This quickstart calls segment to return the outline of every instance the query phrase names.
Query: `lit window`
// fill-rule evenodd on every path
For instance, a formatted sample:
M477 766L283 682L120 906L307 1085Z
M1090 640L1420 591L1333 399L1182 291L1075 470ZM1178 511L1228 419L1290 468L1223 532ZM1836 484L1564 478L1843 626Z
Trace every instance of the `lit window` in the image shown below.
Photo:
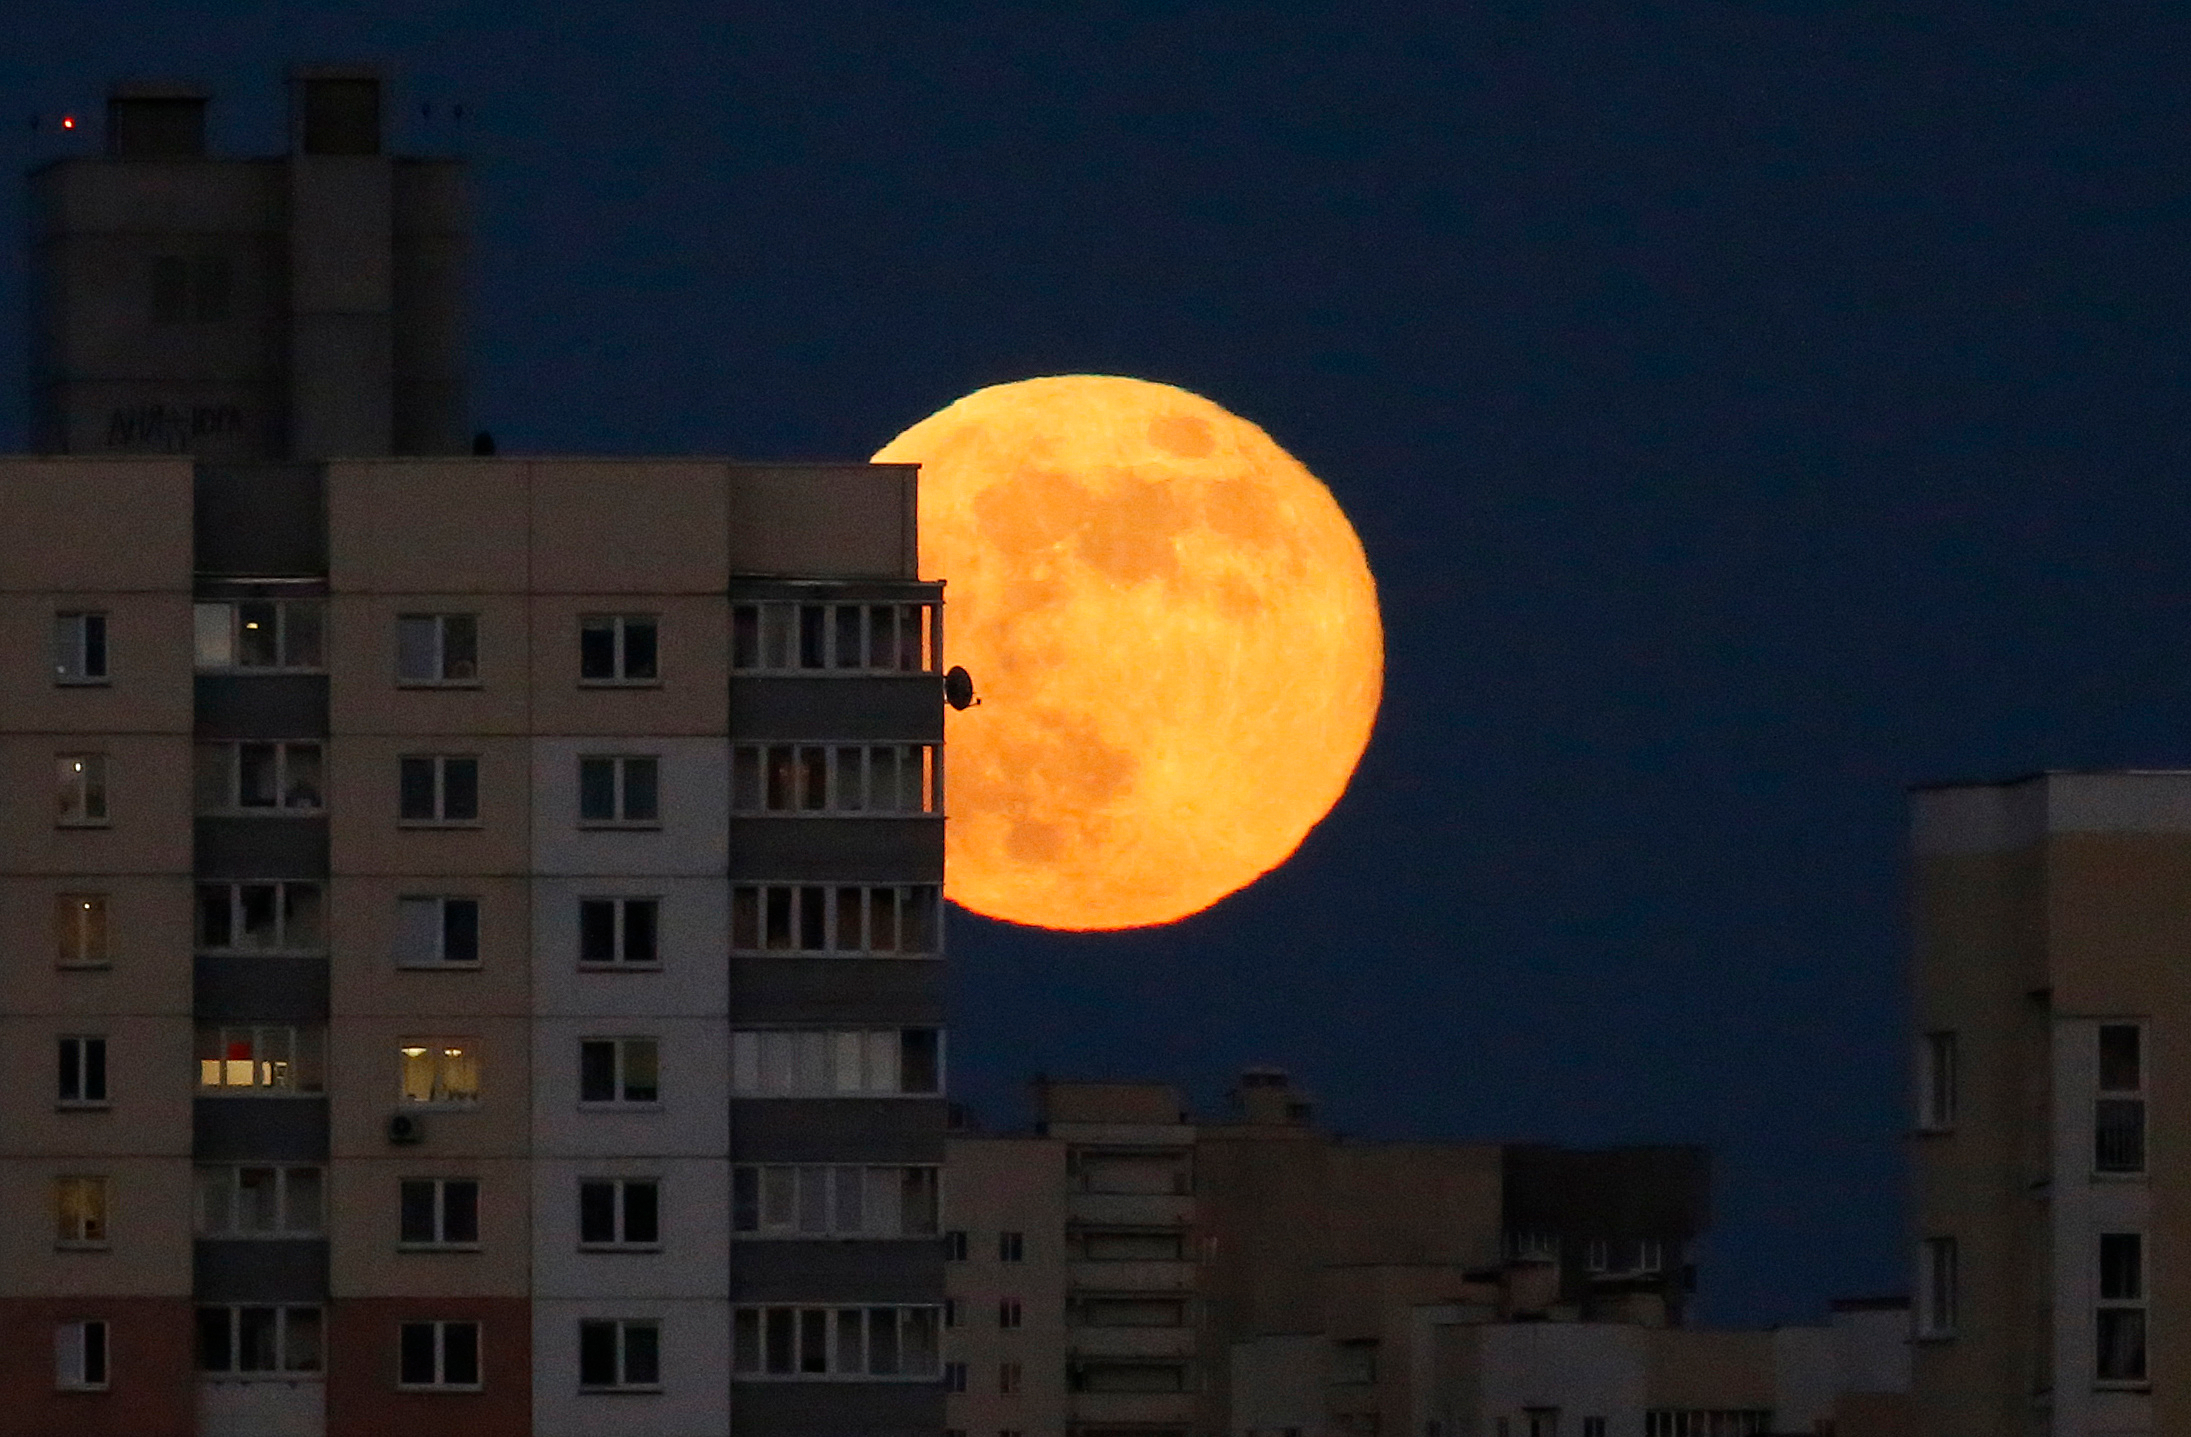
M101 684L108 680L107 616L103 613L64 612L56 615L53 633L53 654L55 681L60 684Z
M479 1244L479 1181L472 1178L408 1178L400 1181L399 1244L406 1248L473 1248Z
M580 823L587 826L656 826L659 821L659 759L649 756L592 756L579 759Z
M323 664L324 602L317 599L301 600L259 600L195 604L196 667L203 672L236 669L320 669Z
M739 1164L732 1169L732 1231L746 1235L781 1238L852 1237L890 1238L935 1236L938 1218L938 1169L932 1165Z
M262 1377L321 1372L324 1368L322 1314L316 1306L216 1305L197 1308L197 1346L199 1371L206 1374Z
M586 1039L580 1043L580 1103L586 1105L650 1105L660 1101L658 1040L648 1037Z
M732 1370L739 1377L820 1380L840 1378L891 1377L933 1381L941 1375L938 1347L940 1312L935 1306L770 1306L736 1308L733 1317Z
M57 1101L63 1107L105 1107L108 1103L107 1080L107 1041L104 1037L86 1036L63 1036L58 1041Z
M107 895L90 893L62 893L55 896L54 911L57 966L68 968L103 968L109 964Z
M414 1390L449 1390L478 1391L481 1386L480 1355L480 1324L474 1321L421 1321L399 1323L399 1388Z
M80 753L56 755L56 824L62 827L99 827L108 824L106 757L101 754Z
M265 883L205 884L198 885L196 942L199 951L284 952L316 953L326 951L324 893L317 883Z
M579 1383L581 1391L658 1390L661 1385L659 1322L648 1320L587 1320L579 1323Z
M196 1171L196 1234L206 1238L315 1236L324 1231L324 1172L315 1166L239 1165L224 1164L199 1167Z
M2102 1233L2098 1241L2098 1303L2096 1309L2096 1380L2105 1383L2142 1383L2147 1380L2146 1325L2146 1287L2142 1233Z
M424 1038L405 1041L399 1048L401 1080L400 1102L416 1105L469 1105L480 1101L480 1079L476 1040L471 1038Z
M318 742L247 742L198 745L195 750L196 812L204 814L318 813L324 808L324 751Z
M941 812L941 774L934 745L868 745L771 744L733 747L732 810L739 813L919 814Z
M321 1029L280 1026L209 1026L198 1029L197 1046L200 1091L231 1095L263 1095L320 1092L322 1087L324 1033Z
M395 962L402 968L437 968L455 966L476 966L480 960L479 934L480 904L476 897L400 897L395 938Z
M589 1249L658 1249L660 1245L660 1199L658 1179L586 1179L579 1186L579 1245Z
M771 952L928 955L937 952L938 891L934 885L880 886L738 885L732 891L732 949L739 952Z
M934 1095L941 1091L941 1036L937 1029L844 1030L761 1029L732 1032L733 1091L743 1096Z
M583 898L579 904L579 961L583 966L612 968L651 967L659 965L659 898Z
M399 759L399 819L405 825L475 825L479 819L479 788L478 757L467 755L416 755Z
M55 1330L55 1387L63 1391L103 1391L109 1387L108 1355L109 1351L109 1328L105 1320L83 1320L60 1323Z
M56 1243L63 1248L105 1248L108 1244L108 1184L104 1176L64 1176L55 1180Z
M650 615L588 615L580 620L580 679L586 684L651 684L658 680L657 618Z
M2098 1027L2098 1090L2094 1110L2095 1123L2094 1172L2107 1174L2134 1175L2146 1172L2146 1104L2142 1054L2142 1028L2136 1024L2103 1024Z
M740 671L871 673L932 671L938 668L932 622L933 606L924 604L772 603L733 606L732 664Z
M477 616L469 613L403 615L398 618L398 683L407 686L476 686L478 679Z

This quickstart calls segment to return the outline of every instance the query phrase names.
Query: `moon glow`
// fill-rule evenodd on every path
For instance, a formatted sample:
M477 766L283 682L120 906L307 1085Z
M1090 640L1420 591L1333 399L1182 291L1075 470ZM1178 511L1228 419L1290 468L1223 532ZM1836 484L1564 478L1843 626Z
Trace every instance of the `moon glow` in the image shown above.
M1360 542L1329 490L1257 427L1204 398L1171 386L1120 377L1069 375L985 387L910 428L874 456L878 462L919 461L919 572L945 581L945 659L972 672L982 704L947 716L946 895L968 909L1011 922L1056 929L1116 929L1167 923L1202 910L1284 862L1341 795L1370 737L1381 695L1383 647L1375 589Z

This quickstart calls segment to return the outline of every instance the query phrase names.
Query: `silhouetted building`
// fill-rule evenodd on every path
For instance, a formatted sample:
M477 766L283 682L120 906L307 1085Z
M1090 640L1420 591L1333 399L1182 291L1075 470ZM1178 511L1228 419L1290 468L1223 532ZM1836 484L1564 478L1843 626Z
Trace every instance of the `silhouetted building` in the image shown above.
M295 83L295 153L263 162L203 158L202 95L123 91L111 111L109 153L44 169L42 421L57 455L0 459L0 1025L15 1072L0 1097L0 1434L267 1437L313 1434L908 1433L940 1429L938 1177L944 1151L940 585L918 581L912 466L456 456L466 446L455 374L456 167L381 155L378 85L369 72L308 71Z

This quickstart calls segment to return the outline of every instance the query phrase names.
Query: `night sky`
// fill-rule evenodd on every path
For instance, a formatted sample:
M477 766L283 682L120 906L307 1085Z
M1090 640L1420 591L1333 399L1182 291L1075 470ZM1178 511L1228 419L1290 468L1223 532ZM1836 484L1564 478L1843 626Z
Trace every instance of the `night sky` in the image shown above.
M1122 373L1188 387L1261 424L1330 485L1359 528L1382 591L1390 664L1381 725L1348 796L1287 867L1193 921L1129 935L1054 934L955 920L954 1088L997 1125L1023 1121L1030 1074L1169 1078L1212 1114L1239 1065L1287 1065L1340 1130L1365 1138L1704 1142L1715 1153L1717 1226L1703 1256L1703 1316L1717 1323L1817 1319L1828 1297L1903 1289L1904 787L1920 781L2190 760L2191 499L2185 481L2189 10L2170 5L1597 3L680 3L395 5L300 6L53 0L13 7L0 63L8 168L95 143L106 81L122 74L213 85L216 148L279 149L282 65L296 59L382 59L397 72L401 144L469 155L479 204L474 418L512 452L724 453L745 458L863 458L902 428L981 384L1065 371ZM4 355L9 448L23 444L22 356ZM26 256L18 244L0 310L20 334ZM21 190L8 185L0 231L23 234ZM73 140L49 130L63 110L94 121Z

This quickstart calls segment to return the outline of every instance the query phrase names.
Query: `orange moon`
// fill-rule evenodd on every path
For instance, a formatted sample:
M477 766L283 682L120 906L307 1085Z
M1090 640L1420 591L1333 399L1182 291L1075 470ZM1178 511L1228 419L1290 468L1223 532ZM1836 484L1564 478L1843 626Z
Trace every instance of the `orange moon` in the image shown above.
M1283 863L1341 796L1370 737L1382 693L1383 641L1375 588L1359 539L1328 489L1257 426L1182 388L1121 377L1072 374L982 388L902 433L874 457L879 462L919 462L919 572L945 582L945 661L969 669L982 703L947 717L947 897L978 914L1045 929L1102 930L1165 924L1202 910Z

